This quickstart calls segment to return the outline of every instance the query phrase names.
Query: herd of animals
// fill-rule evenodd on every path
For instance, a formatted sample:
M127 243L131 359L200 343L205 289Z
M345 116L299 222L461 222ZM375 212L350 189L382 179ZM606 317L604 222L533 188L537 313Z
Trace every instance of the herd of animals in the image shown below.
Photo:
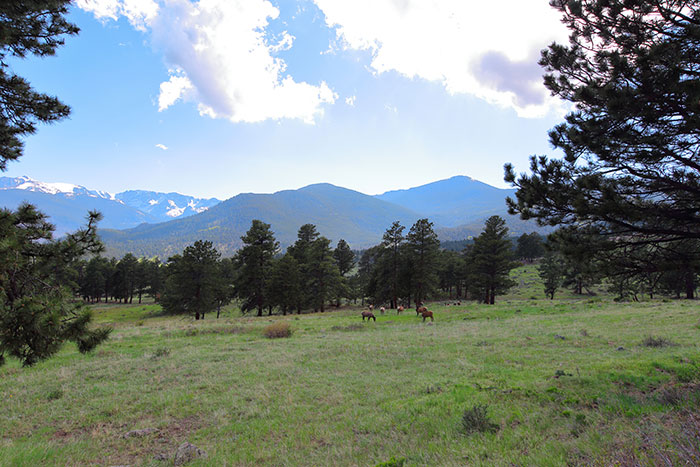
M424 306L422 304L418 304L416 308L416 316L422 316L424 322L428 317L434 322L434 317L433 312L429 310ZM368 310L361 311L362 321L373 319L376 323L376 318L374 314L373 315L374 306L373 304L368 305ZM398 306L397 311L397 315L404 311L404 306ZM386 309L383 305L379 309L381 314L385 313Z

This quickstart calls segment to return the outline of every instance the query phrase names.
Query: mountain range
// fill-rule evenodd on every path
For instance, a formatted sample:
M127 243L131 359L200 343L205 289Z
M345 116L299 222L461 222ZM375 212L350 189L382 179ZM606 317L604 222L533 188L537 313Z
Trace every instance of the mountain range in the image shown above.
M493 214L505 217L513 235L539 230L535 224L507 214L505 198L514 194L514 190L496 188L465 176L455 177L404 190L391 191L373 196L325 183L311 185L295 190L285 190L270 194L243 193L224 201L190 197L174 193L160 193L148 191L128 191L114 195L69 184L46 184L21 177L17 179L0 178L0 206L13 207L8 200L16 204L22 200L20 191L41 210L49 214L59 233L72 230L81 225L88 207L102 211L105 216L99 232L107 247L107 255L120 257L127 252L140 256L159 256L163 258L181 252L184 247L199 239L210 240L227 257L241 246L240 237L249 229L253 218L270 224L283 249L295 241L299 227L306 223L315 224L319 232L335 243L343 237L356 250L378 244L385 230L395 221L400 221L407 231L417 219L426 217L435 223L435 228L441 240L458 240L480 234L485 219Z
M199 213L220 202L216 198L205 199L173 193L162 193L150 191L135 190L114 194L68 183L52 183L42 182L26 177L0 177L0 206L13 209L25 201L35 205L43 212L48 215L56 227L56 235L62 235L84 225L87 212L91 210L99 210L103 215L102 228L121 229L131 228L144 223L158 223Z

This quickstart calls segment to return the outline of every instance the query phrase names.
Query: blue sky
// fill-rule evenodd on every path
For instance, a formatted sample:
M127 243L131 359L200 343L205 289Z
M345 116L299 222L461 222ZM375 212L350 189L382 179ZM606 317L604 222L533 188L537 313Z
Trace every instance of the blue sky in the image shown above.
M545 0L504 0L496 12L484 2L461 0L198 0L77 0L69 18L81 28L80 35L68 38L55 57L11 62L13 71L29 79L38 90L56 95L73 108L70 119L45 127L26 139L25 155L3 175L26 175L45 182L69 182L112 192L146 189L225 199L242 192L272 192L324 181L370 194L414 186L457 175L466 175L502 188L503 163L512 161L519 171L525 171L530 154L552 154L546 132L563 118L564 105L550 97L541 84L541 71L536 63L538 52L553 40L565 40L566 32Z

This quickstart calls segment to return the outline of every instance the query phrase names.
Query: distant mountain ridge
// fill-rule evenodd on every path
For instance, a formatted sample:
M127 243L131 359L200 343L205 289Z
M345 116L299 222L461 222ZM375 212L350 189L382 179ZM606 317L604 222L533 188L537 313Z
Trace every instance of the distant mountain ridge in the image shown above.
M98 210L103 214L104 218L100 225L104 228L123 229L131 228L143 223L159 223L179 217L186 217L203 211L220 202L216 198L204 199L173 193L163 193L135 190L114 194L105 191L89 189L85 187L68 183L52 183L42 182L24 177L0 177L0 206L14 209L22 202L30 202L50 217L51 222L56 225L56 235L62 235L83 226L88 210Z
M514 196L516 189L500 189L465 176L460 175L443 180L408 189L391 191L378 195L377 198L426 214L435 224L448 228L453 228L487 218L491 215L504 215L506 210L505 203L505 197Z
M226 200L202 213L186 218L154 225L144 225L125 231L100 231L109 251L116 256L125 251L148 256L157 255L164 257L181 252L184 247L199 239L211 241L225 255L232 255L241 245L240 237L249 229L253 219L259 219L270 224L276 238L284 248L295 241L299 227L307 223L316 224L319 233L335 241L344 238L355 247L366 247L375 244L391 222L398 220L409 226L421 217L418 213L355 191L325 183L312 185L296 190L285 190L270 194L245 193Z
M107 255L119 257L128 252L141 256L158 256L164 258L181 252L184 247L199 239L210 240L226 256L232 255L241 245L240 237L248 230L253 219L259 219L270 225L283 249L294 242L300 226L307 223L315 224L319 232L335 243L342 237L354 248L364 248L378 244L387 228L397 219L408 230L417 219L426 217L433 221L440 240L460 240L479 234L486 218L496 214L505 217L513 235L541 229L531 221L523 221L507 214L505 198L514 195L515 190L497 188L465 176L457 176L408 189L391 191L374 196L325 183L314 184L295 190L284 190L269 194L243 193L222 202L214 198L204 199L184 195L141 190L132 190L113 195L104 191L92 190L76 185L38 182L25 177L16 178L0 177L0 206L14 207L24 200L34 204L56 224L59 235L80 227L88 210L100 210L105 218L100 224L100 233L107 247Z

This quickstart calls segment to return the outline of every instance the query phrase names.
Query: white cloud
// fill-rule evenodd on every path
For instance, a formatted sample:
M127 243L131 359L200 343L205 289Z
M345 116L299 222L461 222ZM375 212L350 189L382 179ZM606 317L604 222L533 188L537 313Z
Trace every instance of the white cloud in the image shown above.
M148 23L158 14L159 6L155 1L151 0L76 0L76 4L79 8L92 13L99 19L107 19L116 20L121 16L125 16L135 28L144 31Z
M169 80L160 84L160 93L158 99L158 111L163 111L193 90L193 85L186 76L171 75Z
M559 14L543 0L503 0L497 4L476 0L356 0L350 2L342 0L313 0L325 15L327 25L336 29L337 38L345 48L368 50L372 53L371 70L377 73L393 70L408 77L441 82L448 92L469 94L501 106L514 108L522 116L541 116L558 103L541 84L542 71L537 64L539 50L547 46L552 40L565 41L567 36L566 28L559 22Z
M163 150L167 150L169 148L163 144L159 144L161 143L155 145L155 147L156 147Z
M353 107L355 106L356 98L356 96L355 95L345 98L345 103L350 106Z
M286 63L274 54L292 47L295 38L284 31L274 43L267 38L266 31L270 21L278 18L279 10L266 0L200 0L194 3L188 0L159 0L158 4L148 0L119 0L78 0L78 6L93 13L99 18L114 18L125 16L135 28L149 31L154 48L163 52L167 63L173 69L169 80L161 83L158 104L160 112L181 99L195 101L200 114L216 118L227 118L234 122L258 122L270 119L300 119L311 124L323 111L323 104L333 104L338 97L324 81L317 85L296 81L286 73Z

